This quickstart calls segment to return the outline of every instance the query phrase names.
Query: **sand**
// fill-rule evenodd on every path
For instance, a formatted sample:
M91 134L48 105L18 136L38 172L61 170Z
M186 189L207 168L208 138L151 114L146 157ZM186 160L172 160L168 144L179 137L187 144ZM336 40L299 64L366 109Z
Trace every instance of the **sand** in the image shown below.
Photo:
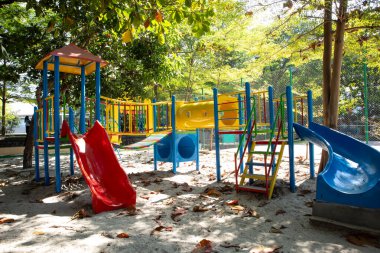
M296 167L297 193L291 193L289 188L287 154L285 154L272 200L267 201L264 195L246 192L236 193L233 189L233 153L236 149L227 149L221 151L223 182L215 182L215 151L201 151L199 172L195 170L195 162L181 163L176 175L171 172L171 163L160 163L158 171L153 171L152 151L121 151L120 161L137 191L137 210L134 214L122 209L94 215L91 209L91 195L77 167L74 176L68 176L68 155L62 155L63 192L57 194L54 190L54 177L50 186L44 186L42 182L33 182L34 170L22 170L22 158L9 158L0 160L0 219L7 222L0 225L0 252L195 252L380 252L380 248L375 248L377 241L364 241L360 247L356 235L341 229L314 225L310 224L311 206L315 193L315 179L309 179L309 166L304 145L297 147ZM238 201L238 206L231 206L226 203L231 200ZM52 165L50 175L54 175L54 169ZM53 156L49 164L54 164ZM320 149L315 156L319 158Z

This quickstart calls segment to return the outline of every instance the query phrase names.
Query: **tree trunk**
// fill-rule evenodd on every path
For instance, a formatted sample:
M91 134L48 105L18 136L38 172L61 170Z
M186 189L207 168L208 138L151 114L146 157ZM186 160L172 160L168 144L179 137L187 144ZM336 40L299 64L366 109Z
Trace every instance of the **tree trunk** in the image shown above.
M34 138L33 134L34 124L34 115L31 120L29 131L26 137L25 146L23 154L23 168L30 168L32 167L33 159L33 148ZM42 107L42 98L41 100L42 94L42 83L40 83L36 90L36 95L37 107L40 108Z
M29 130L26 137L25 146L23 156L23 167L24 169L33 167L32 166L33 156L33 148L34 138L33 134L34 128L34 115L31 120Z
M340 93L339 93L341 74L341 69L343 57L344 37L345 27L347 16L347 0L340 0L340 3L336 31L334 49L334 55L332 73L330 87L330 97L328 110L329 112L329 127L336 129L338 121L338 111L339 97Z
M323 62L323 105L323 124L327 127L329 124L329 112L328 108L329 108L330 93L331 71L332 42L332 0L326 0L324 8L324 39ZM322 172L327 162L327 156L328 158L327 152L323 150L322 153L321 160L319 166L318 173Z
M331 71L331 67L332 45L332 0L325 0L324 27L324 40L323 63L323 121L324 125L328 126L329 113L328 108L330 97L330 93Z
M5 136L6 132L6 99L6 83L7 82L3 81L2 93L1 97L2 103L2 107L1 124L1 135L4 136Z
M339 9L336 32L335 33L334 56L332 67L332 74L330 69L332 49L331 51L331 47L332 42L331 33L331 0L325 1L324 32L324 44L323 67L323 96L324 124L329 127L336 129L338 120L339 91L341 74L341 69L343 56L344 36L344 30L347 20L347 0L340 0ZM327 162L327 152L323 150L318 172L322 172Z

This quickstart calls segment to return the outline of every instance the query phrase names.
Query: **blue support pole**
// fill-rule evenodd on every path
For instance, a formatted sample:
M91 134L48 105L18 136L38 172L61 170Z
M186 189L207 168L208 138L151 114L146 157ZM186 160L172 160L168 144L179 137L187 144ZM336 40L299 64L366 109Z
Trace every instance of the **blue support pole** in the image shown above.
M173 153L172 152L173 173L176 173L177 163L177 154L176 135L176 127L175 108L175 102L176 100L174 95L173 94L172 99L171 115L172 121L172 149L171 149Z
M34 144L35 162L35 181L38 182L40 181L39 161L39 157L38 140L38 123L37 112L37 107L34 107L34 117L33 115L34 123L34 127L33 131L34 139Z
M71 132L75 131L74 130L74 112L72 108L70 106L69 108L69 127ZM73 175L74 175L74 165L73 150L71 146L70 149L70 174Z
M95 104L95 120L101 121L100 120L100 93L101 89L100 76L100 63L98 62L96 62L96 68L95 75L96 73L95 80L96 85L95 90L96 99Z
M219 133L219 121L218 102L218 92L217 88L213 88L214 109L214 137L215 141L216 161L216 175L217 181L221 181L220 161L220 152Z
M274 113L273 96L273 88L274 87L270 86L268 88L268 99L269 115L270 129L275 130L274 121ZM272 166L272 175L274 174L275 170L275 161L276 163L275 159ZM274 146L272 143L271 147L271 151L273 152Z
M241 125L243 125L244 120L243 107L243 103L241 94L238 94L238 109L239 123L240 127ZM243 145L240 145L239 154L240 152L240 160L244 159L243 158ZM240 165L240 173L243 173L244 167L242 162ZM239 141L241 140L242 136L243 135L239 134ZM243 130L243 128L241 126L239 129L239 130Z
M80 133L83 134L85 133L86 129L85 125L86 109L86 102L85 98L86 94L85 93L86 79L85 70L85 66L81 66L81 98L80 117Z
M250 121L249 118L251 114L252 105L251 104L251 94L249 81L245 83L246 101L246 108L247 122L248 126L247 128L249 131L252 127L252 120L255 120L251 117ZM251 140L249 140L248 147L248 153L252 152L251 151L252 143L252 134L251 136ZM253 175L253 167L252 163L250 164L249 165L249 174L252 175ZM253 179L249 179L249 183L251 184L253 183ZM249 134L248 132L247 134Z
M61 191L61 181L60 160L60 102L60 78L59 65L60 63L59 56L54 56L54 132L55 148L55 152L56 186L56 191L57 193Z
M197 151L196 156L196 170L199 171L199 129L196 129L196 153Z
M49 168L48 143L46 138L48 137L47 130L47 125L48 113L46 97L48 96L48 81L47 79L48 63L46 60L43 64L43 97L42 95L43 103L43 133L44 153L44 171L45 179L44 181L46 186L50 184Z
M307 93L308 114L308 123L310 127L310 123L313 122L313 105L312 92L310 89ZM309 142L309 146L310 172L310 178L313 179L314 179L315 175L314 166L314 144L310 143Z
M154 103L156 103L156 99L153 99L153 130L155 133L157 129L156 124L157 126L157 105ZM157 144L154 144L153 148L154 154L154 169L156 172L157 168Z
M286 100L287 106L288 126L288 138L289 158L289 168L290 186L291 192L295 192L296 190L295 182L294 161L294 148L293 127L293 117L294 119L293 110L293 100L292 87L287 85L286 90Z

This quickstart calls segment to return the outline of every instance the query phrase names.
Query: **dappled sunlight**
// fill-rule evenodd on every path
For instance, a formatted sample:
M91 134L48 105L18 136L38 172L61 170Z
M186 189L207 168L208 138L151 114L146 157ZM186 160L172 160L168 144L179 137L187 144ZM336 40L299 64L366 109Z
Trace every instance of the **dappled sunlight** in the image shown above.
M235 193L233 186L233 175L228 175L228 166L221 169L226 178L223 182L215 183L215 168L208 162L214 159L214 152L201 156L200 172L194 170L195 166L192 162L181 163L177 174L171 173L171 163L160 163L158 171L153 171L152 151L128 152L122 151L121 156L122 164L137 192L137 210L135 216L122 209L101 213L96 215L91 212L91 193L80 176L73 177L67 176L69 168L65 162L62 167L64 191L58 194L54 192L54 180L48 188L21 177L23 183L2 187L1 208L7 202L7 208L2 208L3 216L14 218L16 222L0 225L0 235L6 248L16 248L22 251L31 251L38 246L43 253L58 245L67 252L73 252L79 248L87 252L141 252L141 248L149 252L191 252L200 241L204 239L211 241L214 250L220 252L248 252L256 249L281 247L284 252L308 252L337 251L351 248L350 252L371 252L371 247L366 251L361 251L350 244L342 237L346 232L311 226L309 219L311 212L310 204L315 195L315 180L308 179L308 164L297 165L296 174L298 193L290 193L287 177L287 165L285 161L278 178L272 200L268 201L263 195L246 192ZM222 155L226 165L234 150L224 150ZM89 217L74 216L82 208ZM129 238L116 238L119 233L127 233ZM232 200L237 202L236 207L226 204ZM69 157L64 155L63 161Z

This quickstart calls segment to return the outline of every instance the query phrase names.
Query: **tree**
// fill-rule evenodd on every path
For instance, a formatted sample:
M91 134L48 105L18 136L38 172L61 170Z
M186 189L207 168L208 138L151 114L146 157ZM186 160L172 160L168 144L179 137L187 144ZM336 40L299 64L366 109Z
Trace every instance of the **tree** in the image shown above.
M324 124L329 127L333 128L337 128L338 112L338 104L340 96L340 84L343 55L350 50L362 51L361 46L365 43L372 45L371 56L367 58L373 62L373 57L378 54L377 50L379 43L378 37L379 21L379 12L380 6L378 2L363 1L363 2L340 0L335 1L331 0L319 1L295 1L289 0L284 2L281 14L278 15L281 18L269 33L270 37L274 36L285 44L281 47L280 52L287 54L290 50L295 53L290 55L292 59L299 58L303 60L317 56L321 51L320 47L323 43L323 112ZM310 24L317 23L314 25L298 31L294 29L293 36L283 36L289 34L289 25L292 27L300 27L292 25L292 21L301 19ZM267 8L276 4L278 2L273 1L267 4L259 4L257 8ZM326 161L326 155L324 152L320 166L320 172L323 168ZM318 25L318 20L323 20ZM346 38L348 43L344 44Z

